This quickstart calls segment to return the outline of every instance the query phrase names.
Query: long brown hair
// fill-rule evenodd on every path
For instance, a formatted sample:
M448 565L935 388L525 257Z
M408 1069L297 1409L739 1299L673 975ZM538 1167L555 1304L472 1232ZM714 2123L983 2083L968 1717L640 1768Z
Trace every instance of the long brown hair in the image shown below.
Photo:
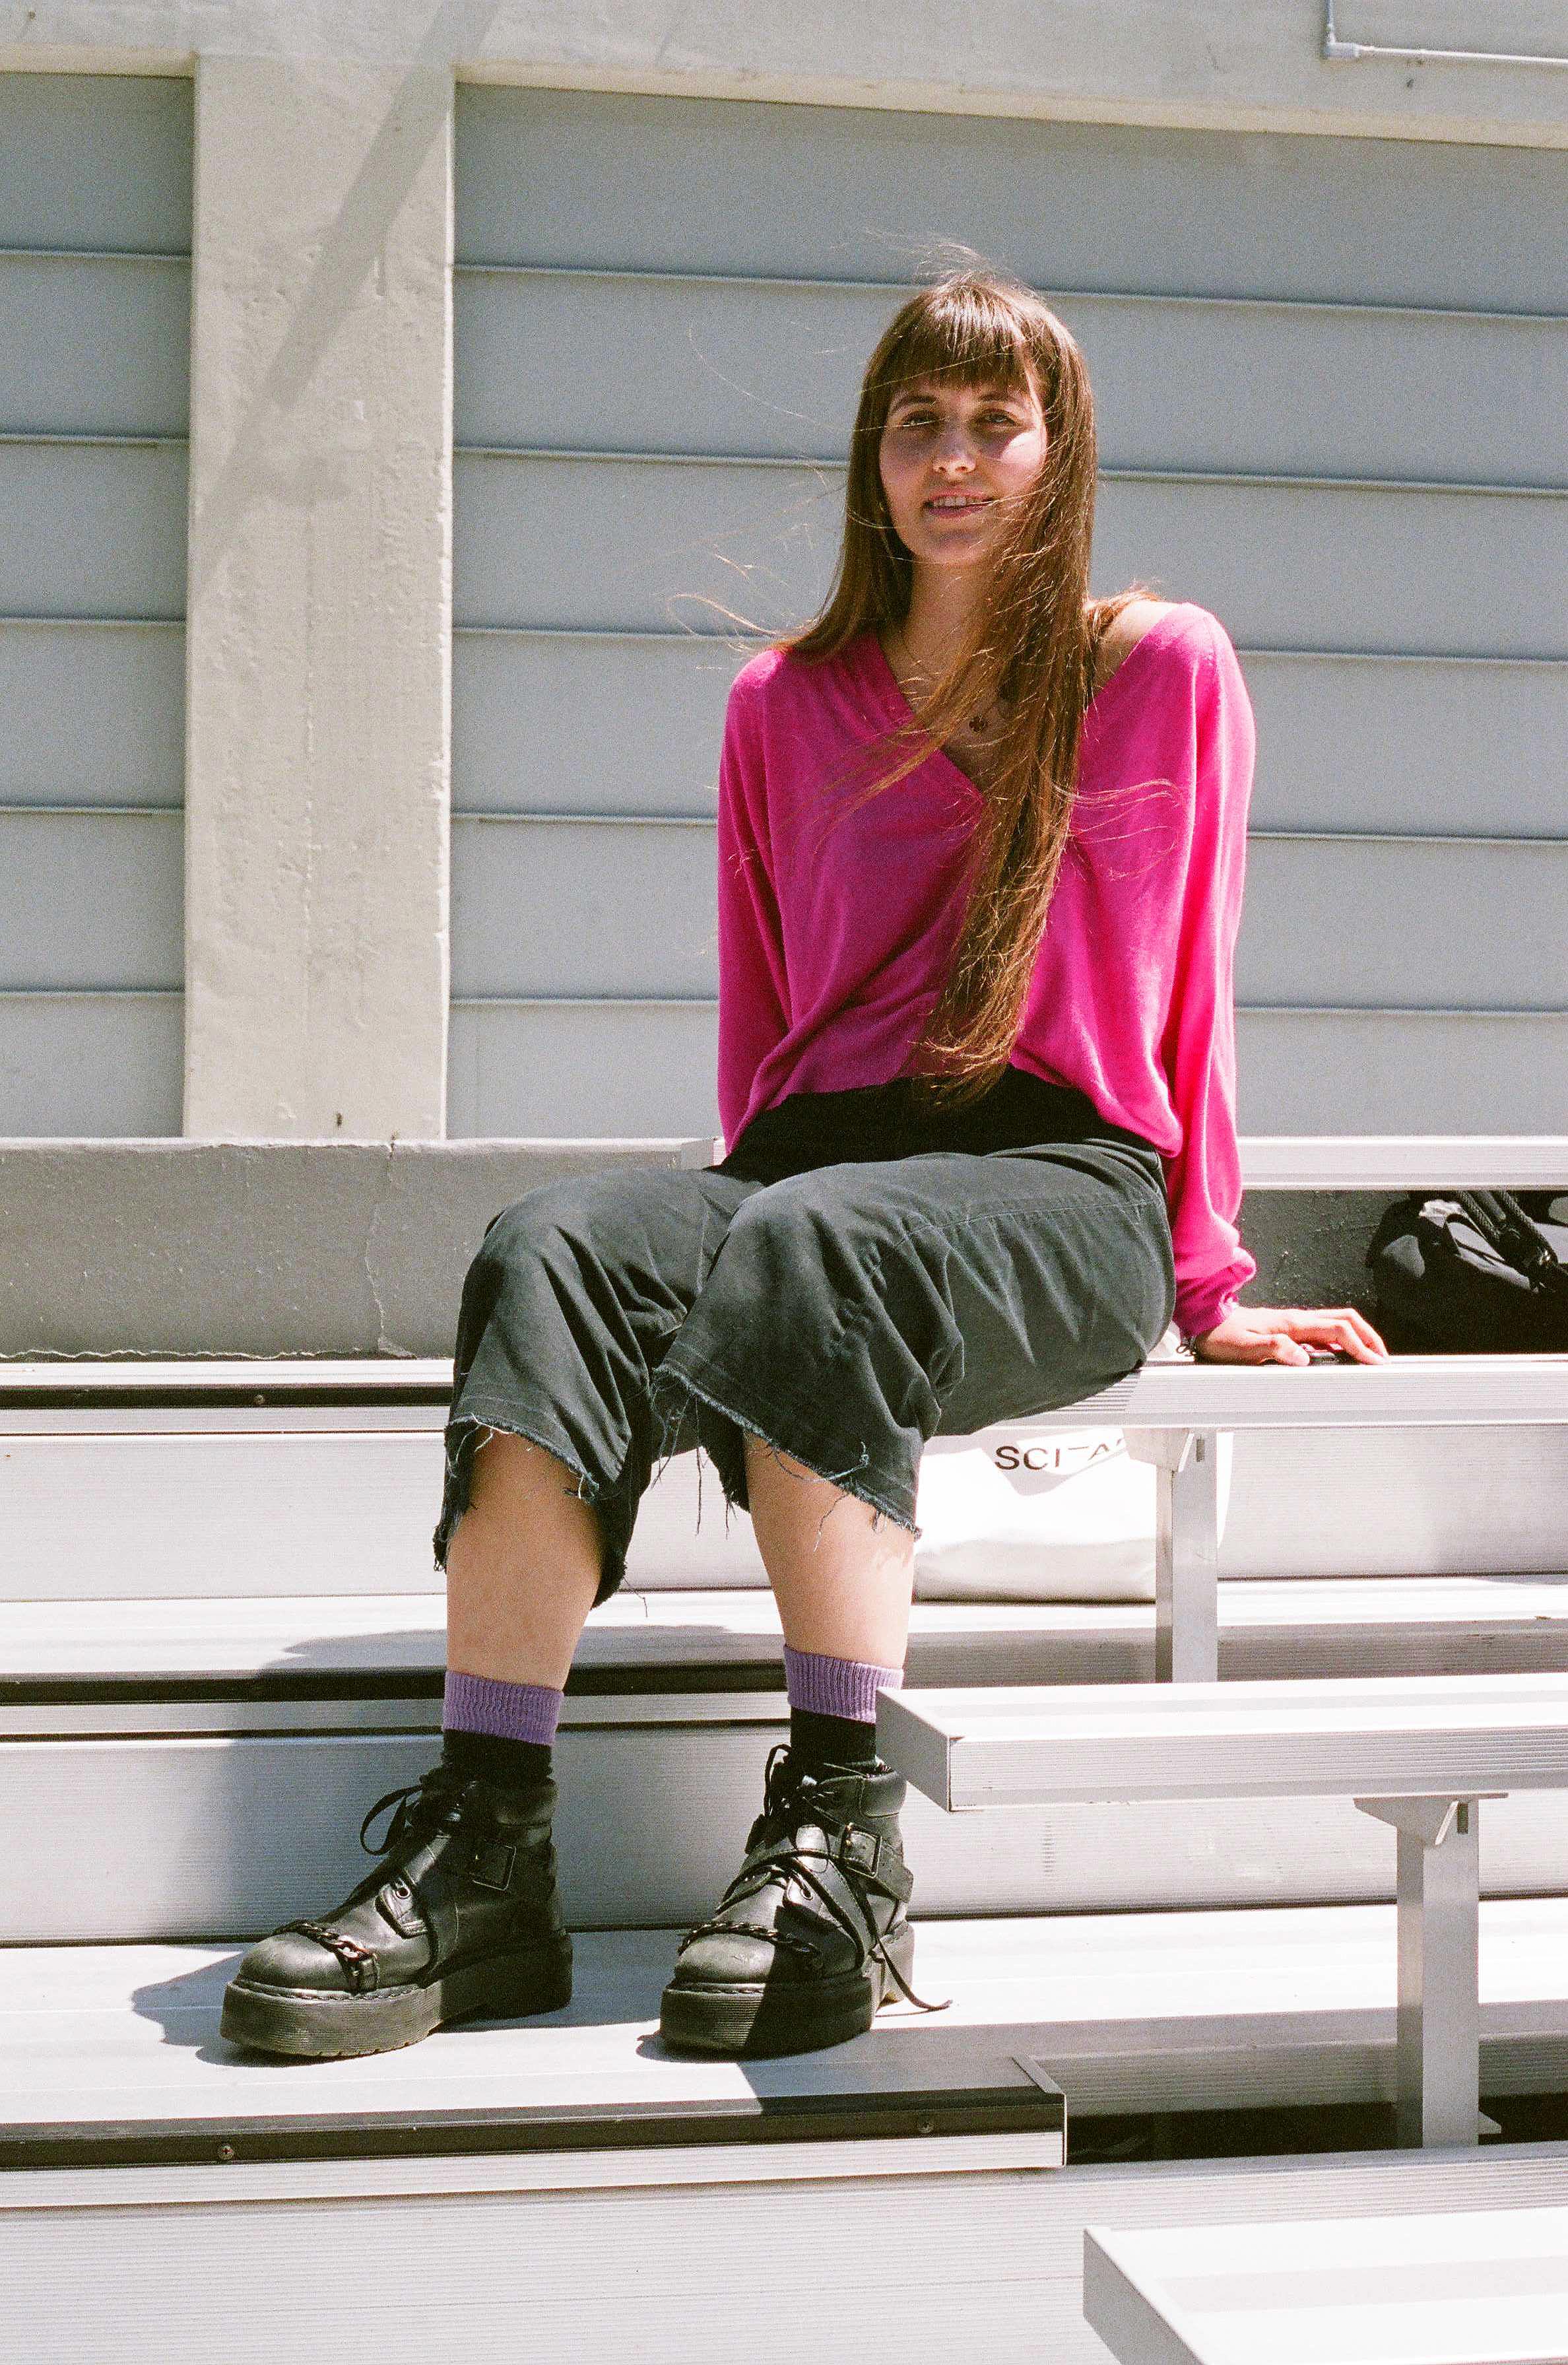
M1093 403L1082 354L1065 325L1031 289L986 268L954 270L908 300L889 325L868 364L852 435L843 544L834 586L817 620L781 644L801 659L828 659L866 631L902 624L910 611L913 562L893 527L881 479L879 449L894 397L913 381L931 377L967 387L1035 385L1048 440L1040 476L1000 527L986 593L949 667L914 707L912 720L880 742L898 757L868 793L892 787L952 736L961 719L1000 697L1006 717L971 860L968 902L947 973L910 1062L930 1097L957 1104L975 1098L1003 1073L1014 1043L1046 916L1066 849L1076 789L1083 717L1093 692L1097 646L1109 622L1144 587L1092 602L1088 590L1097 465Z

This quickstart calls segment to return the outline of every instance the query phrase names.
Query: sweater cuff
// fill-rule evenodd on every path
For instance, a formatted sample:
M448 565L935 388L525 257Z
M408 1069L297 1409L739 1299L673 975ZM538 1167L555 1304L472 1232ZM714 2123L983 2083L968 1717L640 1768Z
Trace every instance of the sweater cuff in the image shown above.
M1194 1339L1205 1334L1238 1309L1239 1302L1234 1291L1226 1286L1216 1290L1212 1283L1205 1288L1195 1289L1192 1294L1178 1297L1175 1318L1183 1346L1190 1347Z

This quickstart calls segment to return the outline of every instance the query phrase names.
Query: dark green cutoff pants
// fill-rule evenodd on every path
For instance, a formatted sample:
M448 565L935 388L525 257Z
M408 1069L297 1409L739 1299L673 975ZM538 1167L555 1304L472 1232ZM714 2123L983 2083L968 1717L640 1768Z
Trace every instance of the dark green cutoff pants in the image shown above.
M1011 1069L981 1101L952 1113L918 1105L906 1082L787 1099L754 1120L734 1152L711 1169L595 1174L539 1186L494 1218L469 1272L462 1299L437 1563L466 1503L475 1446L490 1429L519 1433L557 1454L598 1511L605 1546L599 1600L620 1585L639 1500L664 1455L702 1446L731 1504L747 1505L743 1433L749 1430L913 1530L917 1466L924 1440L1050 1411L1136 1370L1166 1329L1175 1303L1172 1253L1160 1159L1150 1144L1102 1120L1085 1096Z

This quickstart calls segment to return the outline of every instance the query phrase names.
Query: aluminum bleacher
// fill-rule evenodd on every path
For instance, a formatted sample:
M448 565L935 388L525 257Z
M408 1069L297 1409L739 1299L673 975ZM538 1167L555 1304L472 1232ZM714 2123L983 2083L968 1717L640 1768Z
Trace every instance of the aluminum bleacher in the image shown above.
M1537 2206L1420 2215L1125 2232L1090 2226L1085 2233L1084 2316L1121 2365L1559 2365L1568 2349L1568 2208Z
M463 2220L471 2282L428 2295L446 2328L528 2300L565 2323L582 2243L640 2298L651 2356L684 2354L661 2224L742 2273L767 2251L768 2196L790 2191L791 2226L829 2238L835 2191L901 2191L896 2225L969 2247L1005 2326L1069 2357L1102 2353L1080 2318L1077 2249L1087 2212L1251 2209L1241 2180L1071 2166L1072 2117L1394 2100L1400 2079L1398 1846L1417 1850L1429 1930L1437 1876L1459 1864L1456 1828L1395 1844L1355 1799L1391 1795L1381 1779L1249 1791L1128 1801L1125 1786L973 1818L911 1795L922 1990L955 1999L935 2023L897 2009L857 2044L768 2071L675 2063L656 2045L657 1998L678 1933L728 1877L767 1747L785 1724L778 1621L743 1520L724 1522L712 1477L697 1533L693 1459L673 1464L645 1501L630 1585L589 1621L562 1722L562 1866L580 1954L577 2001L547 2022L442 2031L408 2057L280 2068L235 2056L216 2034L221 1985L246 1941L357 1878L363 1807L431 1762L439 1728L444 1608L428 1552L450 1366L386 1357L370 1360L0 1364L0 1811L10 1850L0 1981L0 2267L58 2277L170 2249L190 2303L166 2328L169 2356L205 2356L219 2335L198 2293L216 2276L228 2353L248 2357L245 2292L274 2327L277 2277L319 2341L346 2336L355 2276L393 2271L399 2226ZM1167 1506L1157 1600L917 1599L905 1696L1079 1687L1115 1710L1174 1711L1192 1686L1150 1687L1204 1648L1222 1693L1410 1686L1568 1681L1568 1604L1553 1473L1568 1395L1562 1358L1450 1359L1293 1371L1157 1365L1038 1426L1126 1426L1163 1464ZM1447 1770L1445 1805L1497 1787L1478 1885L1459 1898L1477 1947L1480 2089L1490 2097L1568 2092L1568 1816L1503 1756ZM1556 1182L1568 1144L1247 1144L1249 1189ZM1273 2162L1268 2214L1484 2206L1498 2191L1540 2193L1545 2152L1512 2144L1468 2154L1472 2182L1433 2181L1418 2152L1342 2169ZM915 2279L892 2303L912 2357L951 2350L946 2301ZM71 2365L140 2352L91 2306L50 2335ZM1240 1474L1222 1541L1207 1442L1230 1433ZM1041 2225L1057 2227L1049 2269L1016 2263ZM846 2267L836 2322L874 2298ZM1420 1516L1438 1471L1450 1483L1440 1519ZM1473 1472L1484 1505L1467 1525L1455 1508ZM1323 1453L1343 1475L1319 1519ZM1263 1548L1276 1511L1291 1525L1277 1561ZM1524 1717L1492 1732L1498 1750L1523 1746ZM1433 1796L1412 1759L1397 1795ZM312 2197L308 2241L283 2204Z

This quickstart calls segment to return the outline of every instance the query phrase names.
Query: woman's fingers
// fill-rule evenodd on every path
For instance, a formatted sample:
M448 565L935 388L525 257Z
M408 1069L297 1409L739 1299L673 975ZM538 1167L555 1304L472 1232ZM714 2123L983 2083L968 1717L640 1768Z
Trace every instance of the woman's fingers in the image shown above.
M1294 1310L1286 1319L1291 1336L1315 1345L1327 1346L1364 1362L1386 1360L1387 1351L1375 1330L1355 1308Z
M1273 1362L1300 1365L1312 1362L1311 1349L1327 1350L1357 1362L1371 1363L1387 1360L1387 1349L1371 1324L1353 1307L1320 1308L1239 1308L1204 1338L1198 1350L1201 1360L1260 1364Z
M1347 1316L1362 1345L1369 1349L1373 1360L1387 1360L1388 1349L1380 1335L1360 1312L1353 1308L1347 1310Z

